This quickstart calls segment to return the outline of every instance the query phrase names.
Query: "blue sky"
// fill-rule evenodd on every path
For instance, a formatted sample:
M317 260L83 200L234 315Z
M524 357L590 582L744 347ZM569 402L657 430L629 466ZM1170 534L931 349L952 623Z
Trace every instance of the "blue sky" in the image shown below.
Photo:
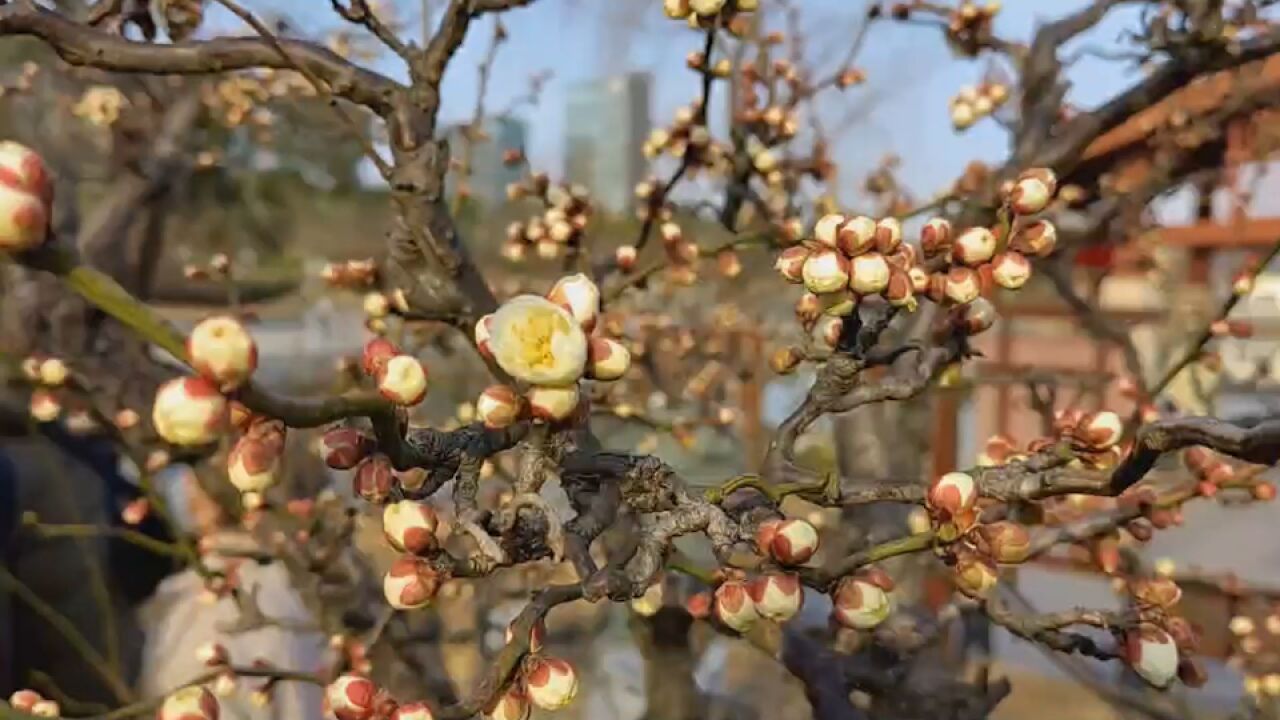
M566 90L576 82L633 69L654 73L653 121L667 121L677 107L697 97L699 79L684 68L684 56L700 45L700 35L662 16L660 0L539 0L532 5L503 15L511 37L499 56L487 99L488 108L504 108L525 92L529 75L546 69L553 73L538 106L520 111L530 124L529 152L535 166L557 175L562 165ZM873 29L857 64L868 73L870 82L841 96L833 94L820 105L821 120L826 127L839 126L844 118L857 118L840 133L836 154L842 168L842 201L853 201L858 178L887 152L896 152L903 158L902 175L912 189L925 196L948 183L971 159L998 160L1006 153L1006 134L990 119L959 135L952 130L947 115L947 100L960 86L979 81L995 59L959 60L952 57L935 28L882 21ZM865 4L856 0L792 0L799 3L809 60L827 68L838 63L863 16ZM446 121L471 117L477 90L477 69L488 43L491 19L483 19L476 25L446 75L443 113ZM1071 76L1075 83L1069 100L1088 108L1116 92L1136 77L1113 62L1086 58L1074 65ZM997 20L997 33L1012 39L1028 39L1038 23L1086 5L1088 0L1006 0ZM261 0L258 9L279 8L311 32L335 26L326 1L307 0L305 13L299 0ZM1137 27L1136 11L1119 9L1079 43L1114 48L1123 29ZM421 32L421 0L396 0L396 7L410 29ZM378 62L384 72L403 75L393 58ZM227 28L229 18L219 17L216 25Z

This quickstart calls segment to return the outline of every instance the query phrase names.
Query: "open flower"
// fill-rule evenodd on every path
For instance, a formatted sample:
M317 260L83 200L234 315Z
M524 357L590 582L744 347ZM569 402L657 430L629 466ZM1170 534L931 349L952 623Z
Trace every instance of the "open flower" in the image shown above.
M587 339L576 319L562 307L546 299L529 294L510 299L491 318L489 344L500 367L515 378L535 385L548 386L563 386L571 384L582 376L588 353Z

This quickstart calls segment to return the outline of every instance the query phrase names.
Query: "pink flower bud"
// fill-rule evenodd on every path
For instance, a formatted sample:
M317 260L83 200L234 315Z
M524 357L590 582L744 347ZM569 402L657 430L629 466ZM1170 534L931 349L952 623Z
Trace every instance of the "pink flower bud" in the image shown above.
M774 265L775 269L789 282L800 283L804 280L803 269L811 251L802 246L794 246L784 249L778 256Z
M400 610L410 610L425 607L431 603L439 591L442 580L439 573L424 559L406 555L397 559L384 576L383 585L384 594L389 604L394 608Z
M717 267L721 275L726 278L731 279L738 277L742 273L743 267L740 259L737 253L730 249L726 249L719 252L716 257Z
M638 252L635 246L630 244L619 246L615 251L615 263L619 269L625 272L630 272L636 265L638 258Z
M1236 275L1232 282L1232 293L1238 296L1244 296L1250 294L1253 290L1255 286L1255 280L1254 273L1250 270L1245 270Z
M531 628L528 648L529 652L535 653L539 652L543 649L547 632L545 624L542 620L538 620ZM513 641L514 635L513 624L509 624L506 629L504 635L505 641L508 645Z
M1145 623L1128 632L1125 638L1125 650L1126 658L1137 674L1150 684L1159 688L1167 687L1177 674L1179 659L1178 649L1172 637L1164 630L1153 624Z
M951 224L948 220L941 218L933 218L927 222L921 231L921 249L924 256L929 258L941 255L949 251L952 244L953 232Z
M320 445L322 458L327 466L334 469L345 470L353 468L373 449L375 444L372 438L356 428L336 428L326 432L321 438Z
M398 551L419 555L435 548L437 544L438 519L435 511L429 504L412 500L403 500L386 505L383 515L383 529L384 535L390 545Z
M476 414L486 427L493 429L506 428L518 419L523 408L523 400L514 389L506 385L494 385L487 388L481 393L476 402Z
M1011 250L997 255L992 262L992 277L997 284L1006 289L1017 290L1024 286L1029 279L1032 271L1031 265L1027 258L1020 253Z
M1056 228L1052 223L1046 220L1039 220L1023 227L1014 234L1010 244L1013 249L1031 257L1047 257L1052 253L1056 246L1057 239Z
M568 662L558 658L536 655L528 657L522 670L526 693L534 705L545 710L557 710L568 706L576 696L578 689L578 680L573 666Z
M284 447L284 431L264 423L238 439L228 454L227 461L228 477L231 483L242 493L253 492L262 492L277 483Z
M811 292L806 292L797 299L795 307L795 314L797 319L806 327L812 326L822 314L824 309L821 297Z
M908 272L895 268L891 270L888 284L883 291L883 295L888 303L893 306L906 308L910 311L914 311L918 304L915 295L914 287Z
M48 221L48 206L40 197L25 190L8 185L0 176L0 251L9 252L20 252L32 249L43 243L47 235Z
M208 667L214 667L229 664L229 656L224 645L214 642L205 642L196 649L196 657L199 662Z
M880 587L868 581L851 576L847 576L841 579L832 595L833 616L838 623L851 629L864 630L876 627L888 617L892 610L892 603L889 595Z
M837 347L843 328L844 321L838 317L822 317L817 321L813 333L815 339L828 349L833 350Z
M844 288L849 283L850 273L848 260L840 253L833 249L820 249L809 255L802 268L803 281L807 289L812 292L821 294L831 292Z
M980 295L980 286L978 274L975 270L965 267L953 267L946 273L943 283L943 289L946 300L957 305L962 305L975 301Z
M52 700L45 699L38 702L33 705L30 711L31 714L37 717L50 718L61 718L60 707L58 703Z
M755 534L755 541L758 551L763 555L769 556L772 554L771 547L779 526L783 522L783 518L772 518L761 522L757 527Z
M550 387L536 386L530 389L526 395L531 413L535 418L550 422L560 421L569 417L577 407L579 400L579 392L577 384L563 387Z
M780 563L786 565L799 565L808 561L817 551L819 544L819 537L816 529L806 521L798 519L787 519L779 523L774 529L772 539L769 547L771 555Z
M8 701L14 710L22 712L30 712L36 703L40 702L44 699L40 694L35 691L27 689L21 689L16 691L10 696Z
M514 685L493 701L491 705L484 710L487 720L527 720L531 713L531 706L527 697L520 687Z
M597 380L606 381L616 380L622 377L630 367L631 359L630 353L624 345L612 339L601 337L590 337L588 360L588 367L591 377Z
M964 130L972 126L977 120L979 116L976 110L972 104L967 102L957 102L951 105L949 112L951 121L954 128L958 130Z
M1023 562L1029 557L1031 549L1031 539L1026 527L1016 522L1001 521L980 526L977 530L977 537L981 543L980 547L998 563L1015 564Z
M38 422L43 423L52 422L58 418L62 410L61 404L56 395L48 391L38 390L31 394L29 402L29 415Z
M157 714L157 720L219 720L219 703L215 697L210 691L199 685L193 685L178 690L166 697Z
M838 236L841 227L845 222L844 216L839 214L830 214L822 216L815 225L814 232L814 236L817 242L828 248L836 248Z
M823 316L844 317L852 314L856 308L858 296L847 288L839 291L818 296Z
M864 216L857 216L848 220L840 227L837 238L838 247L842 252L851 257L855 257L875 248L879 226L874 219Z
M368 376L376 378L390 359L401 354L397 345L388 339L381 337L376 337L367 342L362 352L362 369Z
M397 355L388 359L377 376L377 385L380 394L394 404L405 407L417 405L424 399L427 392L427 376L425 366L416 358L409 355Z
M491 359L493 356L490 347L491 328L492 314L484 316L478 320L474 329L474 340L477 348L481 355L487 359Z
M714 591L714 611L718 619L727 627L739 633L747 632L759 620L759 615L744 582L734 580L730 580L723 583Z
M967 596L977 599L986 599L999 582L998 567L989 559L972 552L960 552L957 557L954 580L958 589Z
M1118 414L1110 411L1101 411L1088 414L1081 419L1074 430L1074 435L1077 439L1091 450L1098 451L1109 449L1121 440L1124 430L1124 424Z
M798 578L795 574L768 574L755 578L747 583L747 591L759 614L764 618L783 623L795 616L801 610L804 594Z
M1027 215L1037 213L1045 209L1052 198L1052 190L1042 180L1032 177L1025 177L1016 182L1010 194L1009 199L1014 212L1021 215Z
M374 713L378 690L372 680L362 676L348 673L339 676L325 688L325 699L329 709L339 720L370 720Z
M994 305L984 298L979 297L957 311L959 324L965 333L972 336L977 335L991 328L998 317Z
M257 344L239 321L228 315L216 315L197 324L187 339L187 355L197 372L216 383L225 392L232 391L246 382L257 366Z
M684 238L680 226L676 223L668 221L661 224L659 230L664 243L671 244L675 244Z
M573 275L564 277L557 281L547 296L548 300L566 309L587 333L593 328L600 310L600 295L598 287L584 274L578 273Z
M397 707L395 711L391 714L390 720L434 720L434 716L429 706L423 702L415 702Z
M955 243L952 253L953 259L957 262L974 267L990 261L996 252L997 242L995 235L988 229L984 227L973 227L960 234Z
M224 397L210 381L201 377L179 377L164 383L158 390L153 407L152 420L158 434L170 444L188 446L203 445L213 442L226 427L227 419L227 405Z
M884 256L876 252L870 252L853 258L850 264L849 286L853 291L862 295L869 295L879 293L888 286L890 278L890 267Z
M891 254L901 245L902 237L902 230L900 221L892 217L881 219L877 224L875 238L876 250L883 255Z
M365 295L362 304L365 314L370 318L384 318L389 314L391 305L387 296L381 292L370 292Z
M41 156L32 149L13 141L0 141L0 186L4 186L34 195L46 206L52 202L53 189L52 178Z
M44 385L50 387L59 387L64 384L69 374L69 370L64 362L57 358L47 358L39 363L38 371L39 382Z
M976 480L969 474L957 471L944 474L933 481L926 496L926 504L932 510L942 515L945 520L970 510L974 507L979 496Z
M1058 181L1056 175L1052 169L1044 167L1037 167L1025 170L1018 176L1018 180L1029 179L1033 179L1039 181L1047 188L1050 195L1057 195Z
M393 485L392 465L387 457L381 454L374 454L361 461L356 467L352 482L354 494L368 502L375 504L383 504L389 496Z

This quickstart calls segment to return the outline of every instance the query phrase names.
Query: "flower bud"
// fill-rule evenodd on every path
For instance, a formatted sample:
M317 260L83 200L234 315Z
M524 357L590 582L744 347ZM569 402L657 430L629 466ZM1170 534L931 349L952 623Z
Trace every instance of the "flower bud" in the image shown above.
M483 712L488 720L527 720L531 713L531 706L527 697L518 686L513 685L489 705Z
M166 441L175 445L190 446L203 445L213 442L224 429L227 421L227 409L226 400L209 380L201 377L179 377L164 383L158 390L153 407L152 420L158 434Z
M284 447L284 432L281 425L273 425L265 422L239 438L228 454L227 461L228 479L241 493L254 492L260 493L277 483Z
M619 379L626 373L630 366L631 360L630 353L624 345L612 339L600 337L591 337L589 346L588 365L591 377L597 380L610 381Z
M419 404L425 397L427 390L427 376L425 366L416 358L409 355L396 355L388 359L377 376L377 386L380 394L394 404L405 407L409 407Z
M821 244L829 248L836 248L838 236L841 227L845 222L845 216L838 214L827 214L820 218L815 225L814 232L815 239Z
M1232 293L1238 296L1244 296L1250 294L1253 290L1255 286L1255 277L1253 271L1247 270L1241 272L1234 277L1232 284Z
M352 481L354 494L372 504L383 504L389 496L394 482L390 460L384 455L379 453L370 456L361 461L356 467Z
M1137 674L1150 684L1159 688L1167 687L1176 675L1179 662L1179 654L1173 638L1162 629L1154 624L1145 623L1128 632L1125 638L1125 657Z
M528 657L523 668L523 676L526 693L534 705L545 710L557 710L568 706L576 696L578 689L578 679L573 666L567 661L557 658L538 655L533 655Z
M423 702L415 702L398 706L390 716L390 720L434 720L434 716L429 705Z
M384 594L389 604L394 608L400 610L411 610L421 608L430 604L438 593L442 580L438 572L424 559L407 555L397 559L384 576L383 585Z
M879 227L874 219L864 216L857 216L847 220L839 229L837 237L837 245L842 252L851 257L855 257L869 251L874 248L876 244Z
M875 242L876 250L884 256L894 252L901 244L902 238L902 232L901 223L895 218L882 218L876 225Z
M478 320L475 326L473 334L475 344L479 353L488 360L493 358L492 350L490 346L492 321L493 315L489 314L484 316Z
M849 286L853 291L862 295L869 295L881 292L888 286L890 279L890 267L884 256L877 252L870 252L865 254L854 257L850 264Z
M1182 591L1175 581L1164 577L1152 577L1131 582L1131 592L1135 600L1142 606L1169 609L1178 603L1182 595Z
M389 314L391 305L389 299L383 292L369 292L364 296L362 304L365 315L370 318L384 318Z
M374 449L375 444L373 439L358 429L341 427L327 431L321 438L320 447L322 458L328 467L339 470L347 470L352 468Z
M531 413L534 418L550 422L560 421L569 417L577 407L579 400L579 387L575 384L563 387L552 387L536 386L531 388L526 395Z
M1110 448L1120 441L1124 431L1123 422L1117 413L1109 411L1099 411L1084 416L1076 426L1073 432L1076 439L1090 449L1096 451L1102 451Z
M44 700L42 696L35 691L27 689L21 689L16 691L10 696L8 701L10 706L15 710L29 713L36 704Z
M821 249L814 252L805 260L802 270L803 281L807 289L812 292L821 294L831 292L844 288L849 282L850 276L849 261L840 253L833 249Z
M971 552L963 552L958 554L955 570L955 583L958 589L967 596L977 599L984 599L988 597L999 581L998 568L991 560Z
M844 321L838 317L823 317L818 320L813 331L813 337L824 347L830 350L834 350L837 346L843 329Z
M382 337L375 337L365 344L362 354L362 369L368 376L376 378L390 359L401 354L399 348L391 341Z
M195 326L187 340L186 349L193 368L201 375L219 385L223 391L231 391L243 384L256 369L258 358L256 344L241 323L232 317L223 315L208 318Z
M389 544L398 551L419 555L435 548L437 544L438 517L433 508L427 503L411 500L404 500L386 505L383 514L383 533Z
M714 591L714 611L717 617L724 625L737 632L744 633L751 629L760 617L748 591L745 583L735 580L730 580L723 583Z
M804 358L803 353L797 348L793 346L786 346L777 349L771 354L769 362L770 368L777 374L787 374L794 371L799 364Z
M1023 562L1029 557L1031 550L1031 539L1026 527L1018 523L1007 521L1001 521L980 526L977 530L977 535L981 542L981 549L992 557L997 563L1008 564L1015 564Z
M33 150L19 143L7 140L0 142L0 186L6 187L33 195L46 206L52 202L53 188L51 176L41 156Z
M779 523L774 527L769 548L771 555L780 563L786 565L800 565L808 561L817 551L819 544L819 536L812 524L800 519L787 519Z
M224 645L214 642L206 642L199 646L195 651L196 659L209 668L229 664L229 655Z
M933 511L942 515L944 519L952 518L974 508L979 496L977 483L973 476L963 472L954 471L944 474L933 481L926 496L926 505Z
M950 108L950 119L954 128L958 130L964 130L972 126L978 118L976 110L972 104L965 102L954 102Z
M157 720L218 720L219 714L219 703L213 694L202 686L192 685L176 691L166 697L157 714Z
M840 580L832 595L833 616L837 622L845 627L857 630L866 630L876 627L888 617L892 610L891 598L882 588L865 580L849 575Z
M64 384L69 374L69 370L64 362L57 358L47 358L40 362L37 370L40 384L50 387L59 387Z
M907 270L908 276L911 282L914 294L922 295L928 292L930 284L930 276L922 267L914 266Z
M953 230L950 222L942 218L933 218L927 222L921 231L921 251L926 258L942 255L950 250L952 246Z
M1032 271L1031 265L1027 258L1020 253L1012 250L996 255L992 263L992 276L996 284L1006 289L1017 290L1024 286L1029 279Z
M598 287L584 274L578 273L573 275L564 277L557 281L547 296L548 300L566 309L587 333L593 328L600 310L600 295Z
M624 272L630 272L636 265L638 258L638 251L636 247L630 244L619 246L615 251L615 263L620 270Z
M0 175L0 251L13 253L29 250L42 244L46 238L48 226L48 206L36 195L6 183L4 177Z
M1014 234L1009 247L1031 257L1047 257L1052 253L1056 246L1057 239L1056 228L1052 223L1046 220L1039 220L1023 227Z
M895 268L891 270L888 284L883 291L883 295L888 303L893 306L906 308L910 311L914 311L918 304L915 295L914 287L911 278L907 272Z
M373 681L363 676L348 673L339 676L325 688L325 698L330 711L339 720L369 720L374 715L376 698L378 694L377 688Z
M806 292L798 298L794 309L797 320L805 327L810 327L822 316L824 308L822 298L814 293Z
M771 574L758 576L746 584L747 591L758 613L764 618L778 622L784 622L795 616L801 610L804 594L798 578L795 574Z
M1010 205L1017 214L1026 215L1037 213L1045 209L1052 197L1052 189L1039 179L1032 177L1024 177L1016 181L1009 197Z
M996 251L997 243L995 235L988 229L984 227L972 227L960 234L952 251L952 256L955 261L972 267L976 267L991 260Z
M978 274L975 270L965 267L953 267L946 274L943 281L943 293L947 301L957 305L967 304L979 298L980 294L980 286Z
M634 612L642 617L651 617L657 614L664 606L664 581L660 578L649 585L641 596L630 601L630 607Z
M506 385L494 385L485 389L478 398L476 404L476 414L486 427L493 429L499 429L507 427L518 419L523 409L523 400L514 389Z
M719 252L716 257L717 267L722 277L732 279L741 275L743 268L741 261L737 253L730 249L726 249Z
M806 247L796 245L785 249L777 256L774 267L788 282L799 283L804 281L803 269L810 253Z

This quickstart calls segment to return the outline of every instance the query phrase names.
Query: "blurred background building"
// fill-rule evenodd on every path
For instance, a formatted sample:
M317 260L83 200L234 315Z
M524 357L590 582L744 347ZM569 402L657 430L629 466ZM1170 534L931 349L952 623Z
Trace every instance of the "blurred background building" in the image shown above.
M651 127L650 98L652 79L648 73L633 72L627 74L583 82L569 89L567 98L565 171L568 181L585 184L602 209L616 213L625 211L630 205L635 185L644 177L648 167L641 148Z

